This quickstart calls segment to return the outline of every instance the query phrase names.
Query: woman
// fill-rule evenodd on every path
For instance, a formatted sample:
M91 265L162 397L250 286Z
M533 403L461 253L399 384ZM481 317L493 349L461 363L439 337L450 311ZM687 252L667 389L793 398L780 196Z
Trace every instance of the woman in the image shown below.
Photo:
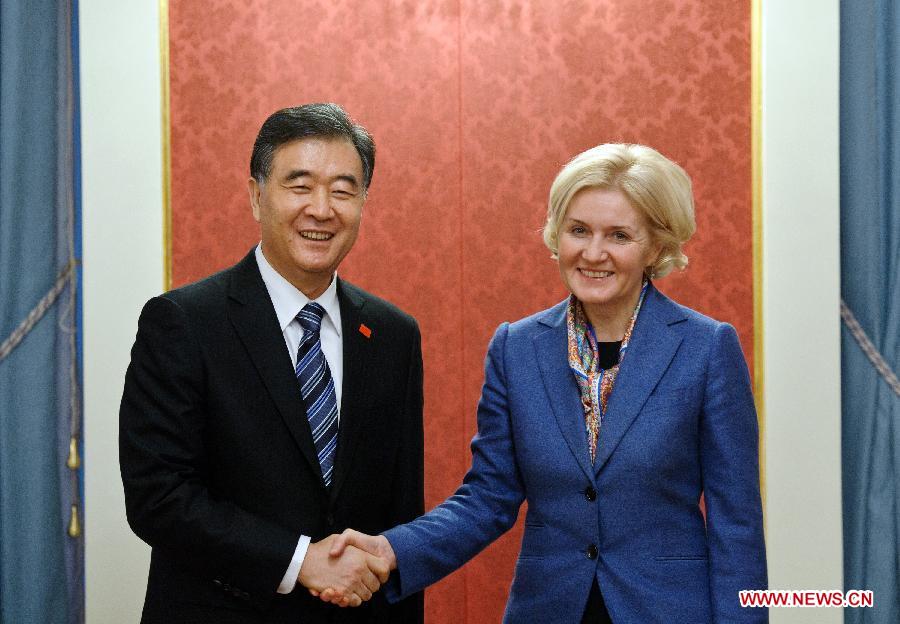
M561 170L551 189L544 239L559 264L561 278L572 295L554 307L498 329L489 346L471 468L455 495L421 518L373 538L349 530L335 542L334 554L350 543L381 554L396 570L386 588L390 600L421 590L459 567L513 525L523 499L528 501L525 531L504 622L676 622L767 621L766 610L740 608L738 590L766 588L766 572L758 472L758 429L747 369L734 328L672 302L655 288L652 281L688 264L681 247L695 231L691 181L680 167L649 147L608 143L581 153ZM341 597L329 589L321 598L339 602ZM706 521L698 504L705 495Z

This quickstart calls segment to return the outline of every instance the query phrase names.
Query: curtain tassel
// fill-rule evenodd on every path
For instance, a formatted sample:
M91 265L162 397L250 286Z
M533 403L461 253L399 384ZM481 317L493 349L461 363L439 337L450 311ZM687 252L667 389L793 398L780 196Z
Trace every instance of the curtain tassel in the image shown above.
M81 461L78 452L77 443L77 439L73 436L70 441L68 457L66 464L69 469L74 470L78 469L81 465Z
M69 524L68 529L68 535L73 538L80 537L81 533L81 528L78 515L78 510L77 505L73 504L71 507L71 515Z

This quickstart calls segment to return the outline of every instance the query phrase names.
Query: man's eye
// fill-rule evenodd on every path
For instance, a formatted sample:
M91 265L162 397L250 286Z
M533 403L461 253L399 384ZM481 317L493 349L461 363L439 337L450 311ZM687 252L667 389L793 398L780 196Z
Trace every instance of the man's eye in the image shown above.
M333 195L334 195L341 198L346 198L354 196L352 195L354 194L349 191L341 189L337 189L332 191Z
M305 185L296 185L291 187L290 187L292 191L297 192L309 192L309 187Z

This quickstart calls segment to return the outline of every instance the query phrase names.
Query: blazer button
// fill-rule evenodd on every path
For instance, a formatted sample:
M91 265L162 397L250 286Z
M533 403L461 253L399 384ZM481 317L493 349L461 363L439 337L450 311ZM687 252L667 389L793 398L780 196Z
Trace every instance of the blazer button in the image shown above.
M592 560L596 559L598 555L598 547L594 544L590 544L586 552L587 557Z
M589 486L585 489L584 493L586 500L590 502L594 502L597 496L597 492L593 486Z

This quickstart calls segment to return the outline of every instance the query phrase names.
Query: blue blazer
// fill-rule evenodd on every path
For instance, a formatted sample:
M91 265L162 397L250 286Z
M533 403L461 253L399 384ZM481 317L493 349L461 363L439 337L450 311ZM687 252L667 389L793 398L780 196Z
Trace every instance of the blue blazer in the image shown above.
M739 607L738 590L767 588L767 580L758 468L758 428L748 372L734 328L676 304L651 286L648 290L601 426L596 461L591 465L579 391L567 359L566 302L514 323L500 325L489 346L483 389L477 412L478 431L472 443L473 464L456 493L426 515L384 533L396 553L398 567L386 589L390 601L417 592L460 567L513 525L523 499L528 501L525 531L503 622L580 622L592 584L596 577L613 623L767 622L766 609ZM706 522L697 504L705 494Z

